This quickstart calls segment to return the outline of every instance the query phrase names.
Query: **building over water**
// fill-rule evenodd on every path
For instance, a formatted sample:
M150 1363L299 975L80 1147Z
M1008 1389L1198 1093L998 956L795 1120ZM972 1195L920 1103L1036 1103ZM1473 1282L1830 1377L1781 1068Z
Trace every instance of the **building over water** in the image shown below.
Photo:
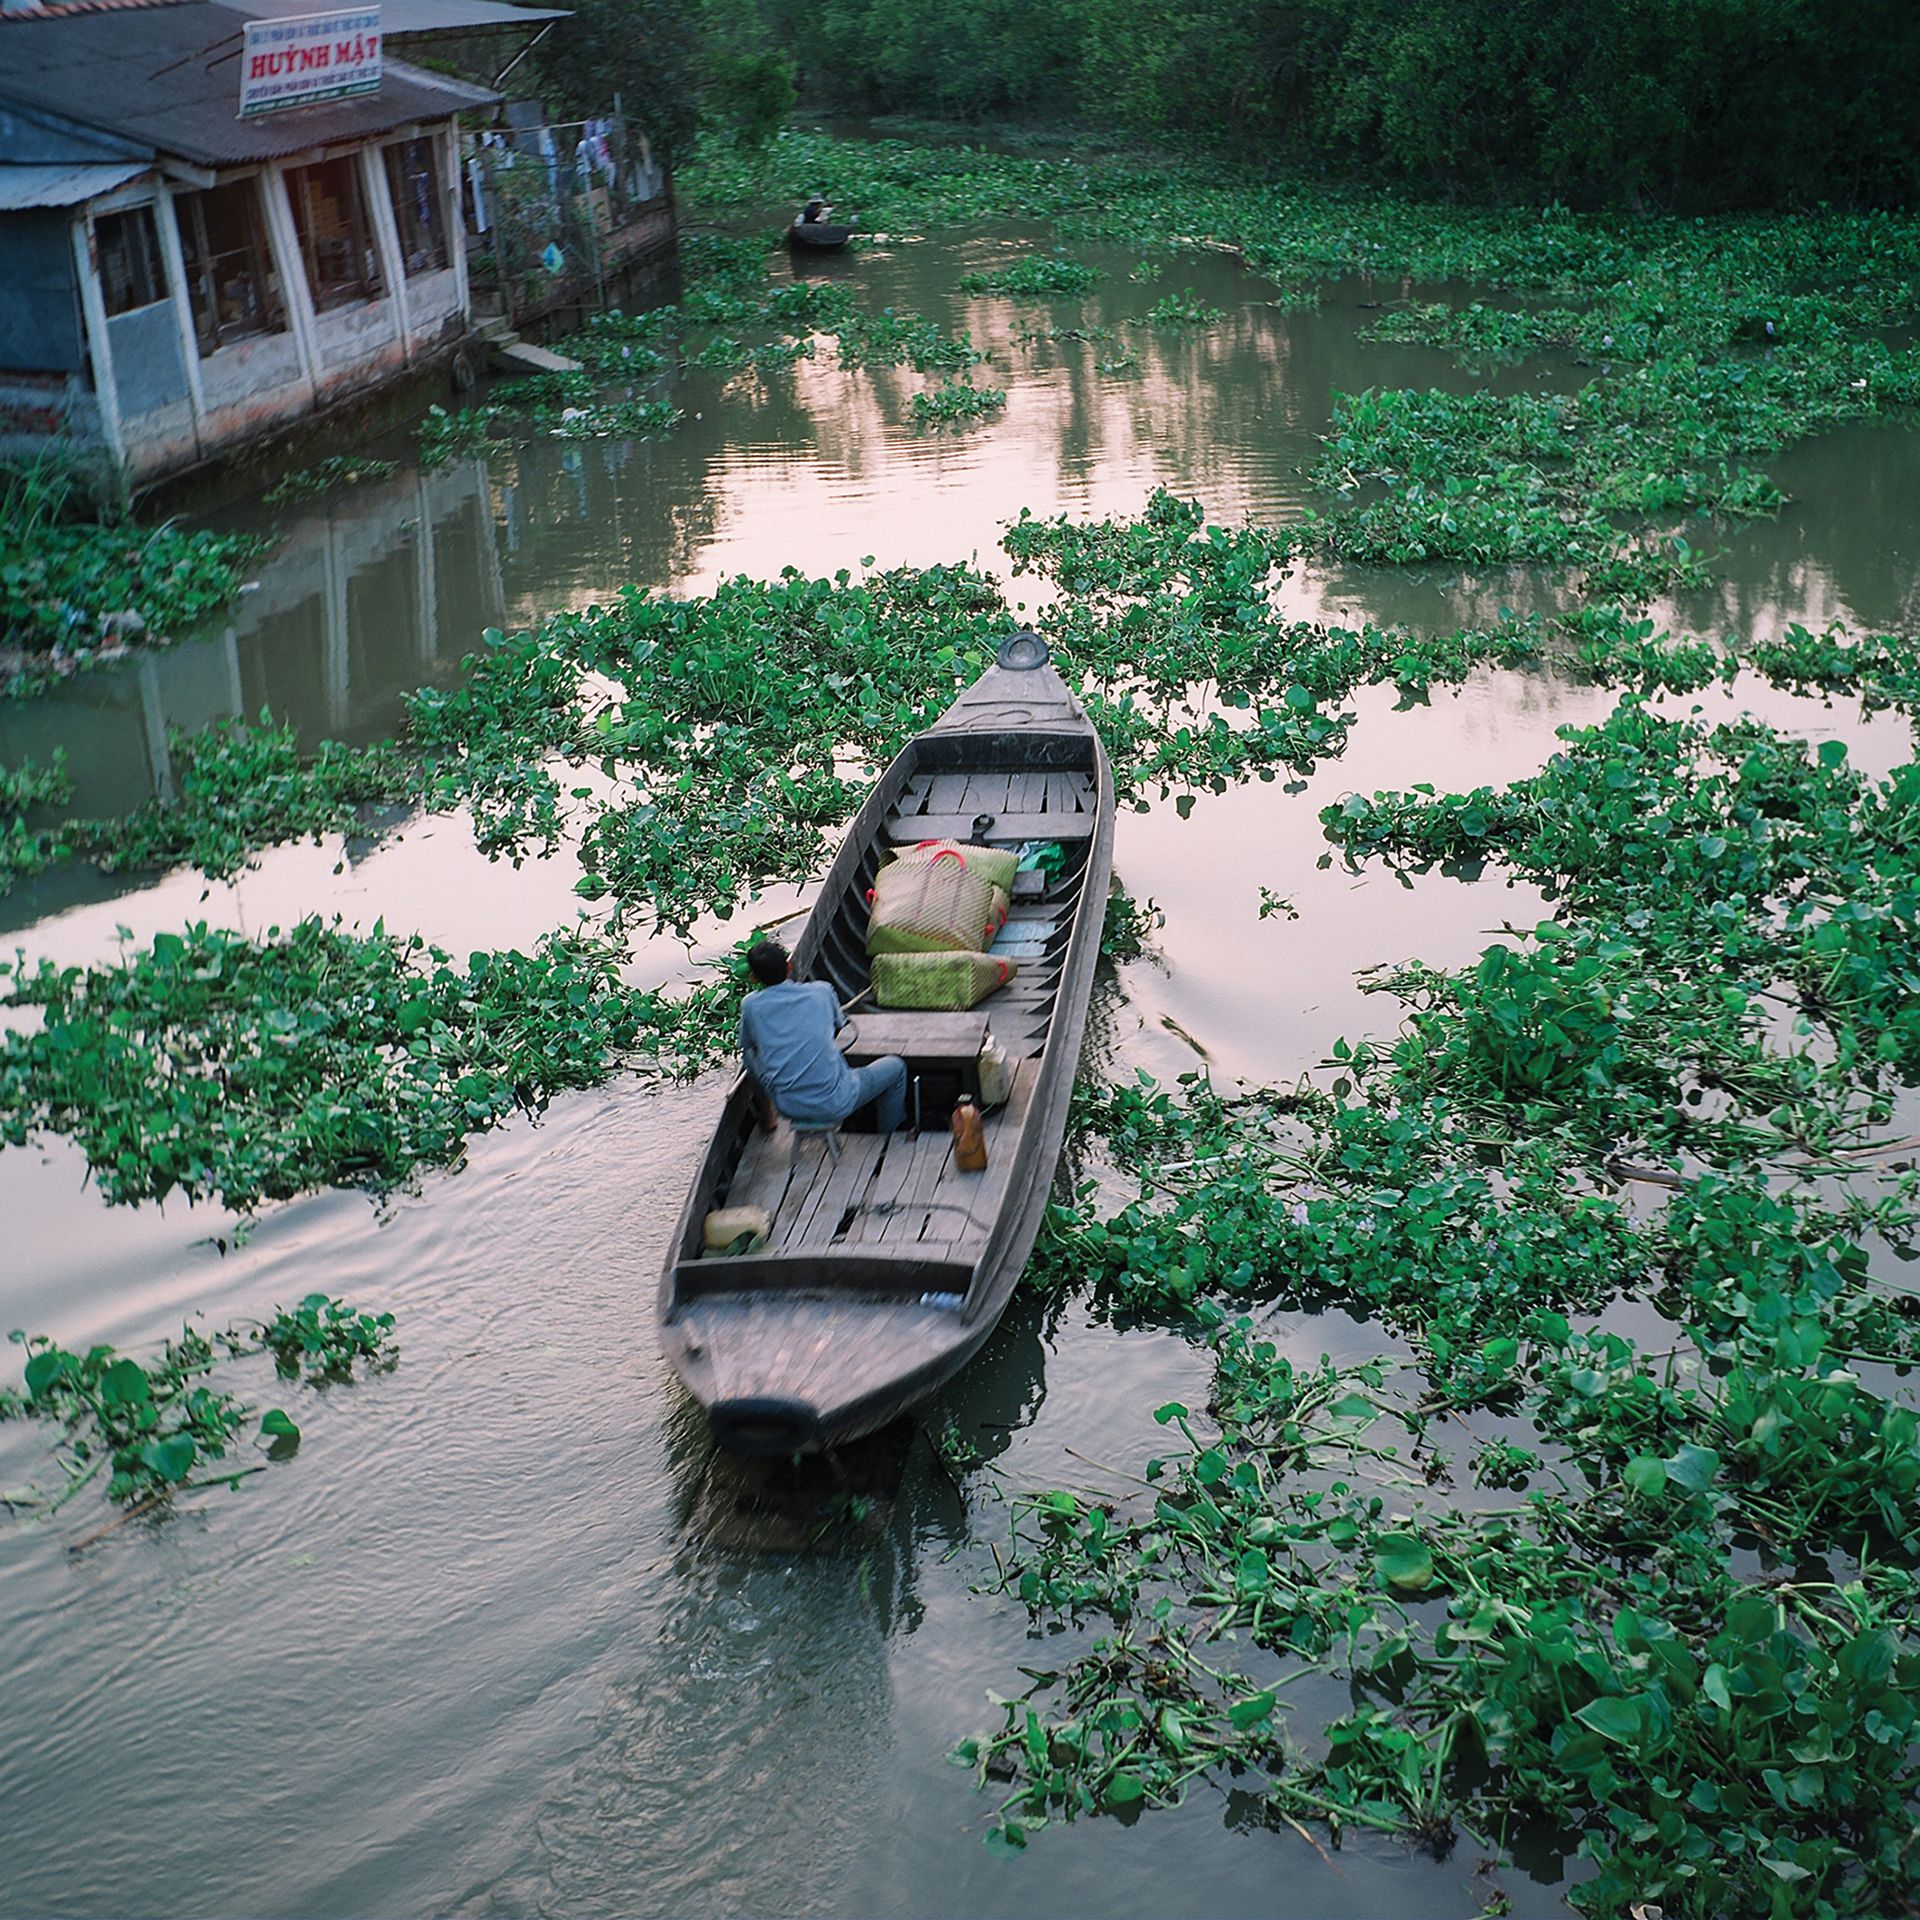
M89 0L21 8L0 0L0 454L21 455L57 440L119 490L140 489L448 362L475 328L459 116L498 105L493 89L394 59L386 43L540 30L565 14L480 0L389 0L323 14L278 0Z

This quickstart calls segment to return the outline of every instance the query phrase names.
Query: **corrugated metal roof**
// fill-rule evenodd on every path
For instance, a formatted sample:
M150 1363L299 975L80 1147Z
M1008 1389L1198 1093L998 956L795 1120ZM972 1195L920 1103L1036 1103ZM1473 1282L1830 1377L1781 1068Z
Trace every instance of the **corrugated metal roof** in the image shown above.
M111 191L151 170L145 162L84 164L58 163L32 164L0 164L0 211L70 207Z
M524 26L571 17L569 10L502 4L500 0L380 0L383 36L389 41L434 33L476 31ZM316 11L322 0L225 0L235 10L263 17L295 16Z
M0 16L0 99L114 133L207 168L242 165L378 134L407 123L441 118L499 97L484 89L387 59L378 93L240 119L238 111L244 24L251 11L205 0L39 16L17 12Z

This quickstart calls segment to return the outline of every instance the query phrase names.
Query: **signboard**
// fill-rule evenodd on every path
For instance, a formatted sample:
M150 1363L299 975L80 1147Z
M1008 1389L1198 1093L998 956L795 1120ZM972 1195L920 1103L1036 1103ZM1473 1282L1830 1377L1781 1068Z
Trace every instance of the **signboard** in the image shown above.
M243 117L378 91L381 78L380 10L375 7L291 17L248 19L245 32L240 111Z

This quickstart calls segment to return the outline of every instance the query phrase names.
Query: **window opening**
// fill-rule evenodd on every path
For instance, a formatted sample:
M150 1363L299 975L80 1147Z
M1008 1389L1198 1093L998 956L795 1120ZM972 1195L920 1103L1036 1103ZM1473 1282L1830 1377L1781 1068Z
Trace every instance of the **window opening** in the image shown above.
M410 277L447 268L449 261L448 237L435 142L431 137L416 137L391 144L384 149L388 181L405 273Z
M202 357L235 340L284 330L286 324L279 280L265 234L257 179L248 178L177 197L175 203L191 309Z
M351 154L290 171L287 176L296 231L316 311L323 312L343 305L379 298L384 288L357 157Z
M168 297L151 206L142 205L125 211L101 215L94 222L95 249L106 312L110 317L150 305Z

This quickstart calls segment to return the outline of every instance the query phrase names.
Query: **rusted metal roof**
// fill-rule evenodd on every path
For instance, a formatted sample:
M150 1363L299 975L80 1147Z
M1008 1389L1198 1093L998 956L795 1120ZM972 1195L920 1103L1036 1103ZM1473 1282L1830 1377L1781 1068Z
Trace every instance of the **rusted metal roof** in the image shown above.
M147 162L0 164L0 211L71 207L112 191L152 170Z
M177 0L177 4L110 5L0 14L0 100L119 136L207 169L237 166L373 136L413 122L440 119L499 98L488 90L387 59L379 92L240 119L240 62L246 21L255 10L203 0Z

